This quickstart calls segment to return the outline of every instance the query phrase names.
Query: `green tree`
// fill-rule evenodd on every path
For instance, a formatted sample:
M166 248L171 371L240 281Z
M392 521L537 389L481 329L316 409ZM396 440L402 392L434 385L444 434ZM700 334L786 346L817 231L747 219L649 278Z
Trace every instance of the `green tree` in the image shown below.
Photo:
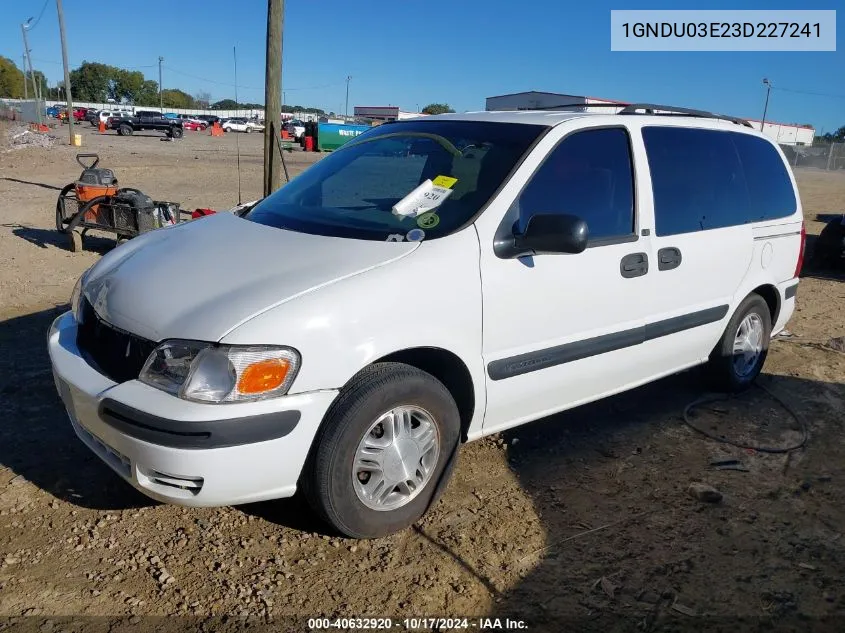
M31 95L33 88L33 82L32 78L34 75L35 83L39 85L40 93L44 99L48 98L48 84L45 76L40 70L34 70L33 73L27 73L26 75L27 87Z
M194 107L194 99L190 94L178 89L166 89L162 91L162 102L165 107L178 108L190 108Z
M449 104L443 103L432 103L427 105L422 109L422 113L432 115L455 112L453 111L455 110L451 108Z
M70 72L71 87L74 98L80 101L97 102L103 103L112 96L112 83L116 68L99 63L83 61L79 68L75 69Z
M211 104L210 109L219 110L230 110L238 108L238 103L231 99L224 99Z
M0 56L0 96L12 98L21 98L24 96L23 73L10 58Z
M840 142L845 141L845 126L841 126L837 131L833 133L833 140Z

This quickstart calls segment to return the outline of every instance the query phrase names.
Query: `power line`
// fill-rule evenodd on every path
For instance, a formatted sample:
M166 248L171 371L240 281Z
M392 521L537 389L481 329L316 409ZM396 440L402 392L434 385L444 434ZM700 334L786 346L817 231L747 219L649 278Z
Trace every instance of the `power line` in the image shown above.
M800 90L772 86L771 90L774 90L798 94L802 94L816 96L845 99L845 95Z
M45 0L45 1L39 13L38 17L32 25L27 27L30 30L34 29L37 25L42 17L44 13L49 0Z
M170 71L191 78L201 81L218 85L229 87L235 87L250 90L263 90L263 87L255 87L240 85L235 86L235 84L228 82L223 82L203 77L198 76L178 70L169 66L163 66ZM336 82L317 86L297 88L284 88L285 92L290 91L298 91L317 90L340 85L345 82Z

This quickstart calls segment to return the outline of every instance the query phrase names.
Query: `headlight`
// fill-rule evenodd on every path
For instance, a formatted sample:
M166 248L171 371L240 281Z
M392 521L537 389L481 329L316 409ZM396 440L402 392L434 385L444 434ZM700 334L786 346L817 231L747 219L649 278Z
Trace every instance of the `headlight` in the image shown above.
M219 403L251 401L281 396L287 392L297 373L300 363L300 355L292 348L271 346L220 346L194 341L174 340L165 342L158 346L146 361L139 377L140 381L188 400Z

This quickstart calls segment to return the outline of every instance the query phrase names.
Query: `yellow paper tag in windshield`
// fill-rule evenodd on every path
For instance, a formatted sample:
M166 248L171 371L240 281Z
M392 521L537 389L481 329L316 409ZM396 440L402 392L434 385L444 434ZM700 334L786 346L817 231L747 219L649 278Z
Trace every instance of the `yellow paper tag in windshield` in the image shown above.
M432 181L434 185L441 187L447 188L451 188L459 179L448 176L439 175Z

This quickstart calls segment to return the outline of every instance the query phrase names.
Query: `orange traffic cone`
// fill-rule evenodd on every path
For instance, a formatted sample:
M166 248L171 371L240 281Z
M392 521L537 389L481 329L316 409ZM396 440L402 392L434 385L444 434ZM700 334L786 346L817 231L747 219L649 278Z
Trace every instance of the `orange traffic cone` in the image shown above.
M101 121L99 123L98 130L100 134L102 134L106 133L106 127L105 122Z

